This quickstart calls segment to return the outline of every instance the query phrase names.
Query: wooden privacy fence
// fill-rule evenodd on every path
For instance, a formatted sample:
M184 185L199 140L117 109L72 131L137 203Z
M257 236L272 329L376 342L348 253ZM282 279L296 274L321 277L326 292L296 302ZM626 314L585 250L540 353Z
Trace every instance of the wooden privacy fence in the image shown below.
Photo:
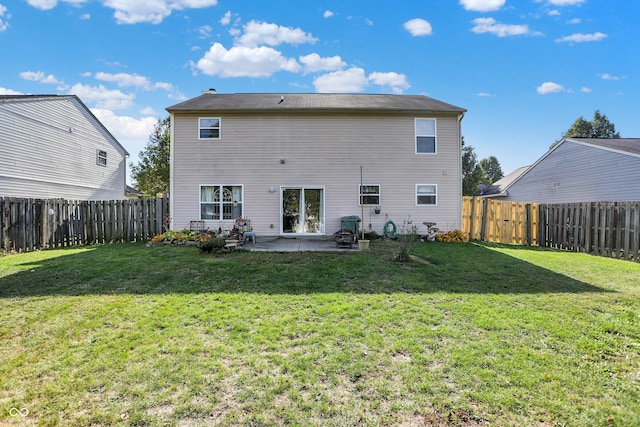
M545 233L541 246L550 247L630 260L640 261L640 202L636 201L626 202L598 202L540 205L540 212L546 225L544 229Z
M23 252L50 247L72 246L99 243L145 241L155 235L163 232L163 219L169 212L168 199L156 198L100 201L77 201L57 199L44 200L34 199L4 198L0 197L0 249L6 252Z
M469 233L470 239L509 244L523 244L569 250L604 256L640 261L640 201L565 203L567 204L545 204L502 201L489 198L463 197L462 230Z
M509 244L517 244L538 245L539 208L536 203L502 201L489 198L469 197L463 197L463 206L462 231L469 233L470 239Z

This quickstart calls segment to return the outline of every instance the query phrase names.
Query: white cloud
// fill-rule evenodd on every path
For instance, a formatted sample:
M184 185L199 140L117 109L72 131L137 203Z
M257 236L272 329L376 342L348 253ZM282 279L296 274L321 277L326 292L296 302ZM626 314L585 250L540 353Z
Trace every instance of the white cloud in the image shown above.
M47 75L46 76L44 72L40 71L35 72L31 71L20 72L19 74L22 79L30 81L33 81L45 84L63 84L63 81L59 81L55 76L51 74Z
M432 28L431 24L427 21L423 19L419 18L415 18L408 21L403 24L403 27L413 36L426 36L432 34Z
M127 0L100 0L104 6L115 10L114 15L117 22L121 24L132 24L145 22L146 23L159 24L175 10L192 9L199 9L217 5L218 0ZM36 8L42 10L49 10L55 8L59 2L58 0L27 0L27 3ZM87 2L90 0L60 0L61 2L73 5L79 5Z
M155 24L159 24L175 10L206 8L217 4L218 0L151 0L143 1L121 0L102 0L104 6L115 9L114 16L119 24L132 24L144 22ZM37 0L40 1L48 1L46 0Z
M211 36L213 29L214 28L209 25L206 25L199 27L197 30L201 37L202 38L207 38L211 37Z
M369 75L369 79L371 83L390 88L392 93L397 94L401 94L405 90L411 87L407 81L406 75L393 72L374 72Z
M300 62L304 65L304 74L326 71L333 71L341 69L347 65L341 58L340 56L326 57L321 57L316 52L308 55L299 57Z
M88 13L84 13L86 14L82 14L79 18L82 20L89 20L91 19L91 15Z
M96 108L113 110L130 108L133 104L133 101L135 97L133 94L125 94L118 90L109 90L102 85L96 86L90 86L77 83L69 89L69 94L77 95L83 102L95 104Z
M2 87L0 87L0 95L22 95L22 93L14 90Z
M607 35L601 32L597 32L592 34L586 34L578 33L556 39L557 44L558 43L564 42L575 43L590 42L599 41L607 37Z
M363 68L354 67L347 70L333 72L316 77L313 82L317 92L324 93L356 93L363 92L365 88L371 84L376 84L381 86L390 88L392 93L399 94L404 90L410 88L405 75L392 72L373 72L367 77Z
M550 4L554 5L555 6L563 6L578 5L582 4L586 0L548 0Z
M582 87L580 90L580 92L584 93L588 93L592 92L592 89L588 87Z
M219 23L224 26L228 25L230 23L232 14L231 15L231 11L227 11L224 15L220 20Z
M515 25L498 23L494 18L478 18L471 21L476 25L470 30L477 34L488 33L501 37L523 35L532 33L528 26L529 25Z
M120 73L114 74L107 73L101 72L97 72L94 77L98 80L117 83L119 87L137 87L145 89L151 86L150 80L146 77L135 74Z
M115 83L120 87L134 87L148 91L151 91L159 89L169 92L173 92L175 89L171 83L161 82L153 83L149 78L135 74L119 73L114 74L102 72L97 72L94 77L97 80Z
M301 68L300 64L294 59L288 59L275 49L265 46L253 48L241 46L237 46L227 50L221 43L214 43L201 59L195 64L190 64L196 69L207 75L217 75L221 77L267 77L278 71L300 72Z
M27 3L33 7L42 10L49 10L54 8L58 5L58 0L27 0ZM67 3L73 5L79 5L84 3L89 0L61 0L62 2Z
M146 107L139 111L143 114L147 116L155 116L156 114L155 110L151 107L150 106Z
M574 18L566 22L569 24L574 25L582 23L580 18Z
M505 5L506 0L460 0L460 4L467 10L471 11L484 12L495 11L499 9Z
M334 14L335 13L329 10L327 10L323 13L323 17L325 18L329 18L333 16Z
M604 75L603 73L600 77L605 80L620 80L626 78L625 76L617 76L606 73Z
M344 71L338 71L320 76L314 78L313 83L316 89L316 92L325 93L353 93L362 92L369 83L364 71L362 68L352 68Z
M536 89L539 94L544 95L551 93L563 92L565 90L564 86L561 85L553 82L544 82Z
M491 93L484 92L480 92L476 94L478 95L476 96L483 97L494 97L497 96Z
M318 40L311 35L298 28L284 27L279 25L255 21L251 21L244 26L244 34L236 40L236 45L248 47L256 47L264 44L272 46L276 46L284 43L296 45L308 43L313 44Z
M49 10L57 6L57 0L27 0L27 3L33 7L34 7L41 10Z
M557 10L550 10L548 13L549 16L560 16L561 14L561 12Z
M11 15L7 13L7 8L1 4L0 5L0 32L7 30L9 26L8 21L8 20L11 16Z
M154 117L144 117L140 119L136 119L128 116L119 116L109 109L97 108L91 108L92 112L98 119L128 151L131 156L131 160L135 163L138 158L138 153L144 150L149 137L158 119Z

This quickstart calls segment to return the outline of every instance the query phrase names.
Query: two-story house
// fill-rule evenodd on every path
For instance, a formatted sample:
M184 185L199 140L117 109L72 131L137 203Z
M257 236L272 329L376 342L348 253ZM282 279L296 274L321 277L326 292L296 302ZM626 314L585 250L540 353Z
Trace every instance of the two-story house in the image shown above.
M381 234L386 223L392 220L400 229L407 220L422 233L426 231L423 221L436 222L442 230L459 228L461 223L461 121L466 110L425 96L361 94L218 94L212 89L197 97L167 108L172 122L171 149L171 210L174 229L187 228L192 220L204 220L209 229L230 229L238 216L248 219L258 235L279 236L324 236L340 230L344 216L360 216L364 228Z
M122 146L76 95L0 95L0 197L85 200L117 200L125 198L127 152Z

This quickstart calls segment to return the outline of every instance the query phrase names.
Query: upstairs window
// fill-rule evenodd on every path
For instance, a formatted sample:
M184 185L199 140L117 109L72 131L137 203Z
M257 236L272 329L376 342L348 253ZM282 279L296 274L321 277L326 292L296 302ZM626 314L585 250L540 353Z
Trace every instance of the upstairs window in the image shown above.
M205 140L216 139L220 139L220 126L221 122L220 118L198 118L199 128L199 132L198 139Z
M202 185L200 188L200 220L233 220L242 215L243 207L243 186L221 185Z
M416 184L416 205L437 205L437 185L433 184Z
M416 149L416 153L421 154L436 154L436 119L416 118L415 123Z
M96 164L100 166L107 166L107 152L103 150L97 150L96 155Z
M359 185L360 190L359 201L360 205L380 205L380 185Z

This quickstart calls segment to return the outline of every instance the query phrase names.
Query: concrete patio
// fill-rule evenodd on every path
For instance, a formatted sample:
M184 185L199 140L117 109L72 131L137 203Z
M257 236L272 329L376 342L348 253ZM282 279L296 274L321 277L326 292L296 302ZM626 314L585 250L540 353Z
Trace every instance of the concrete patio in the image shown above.
M337 246L333 238L316 238L312 237L294 238L270 237L257 237L255 245L249 240L244 244L243 249L251 251L280 252L293 252L316 251L339 252L349 252L358 250L358 244L354 243L351 249L347 248L341 248Z

